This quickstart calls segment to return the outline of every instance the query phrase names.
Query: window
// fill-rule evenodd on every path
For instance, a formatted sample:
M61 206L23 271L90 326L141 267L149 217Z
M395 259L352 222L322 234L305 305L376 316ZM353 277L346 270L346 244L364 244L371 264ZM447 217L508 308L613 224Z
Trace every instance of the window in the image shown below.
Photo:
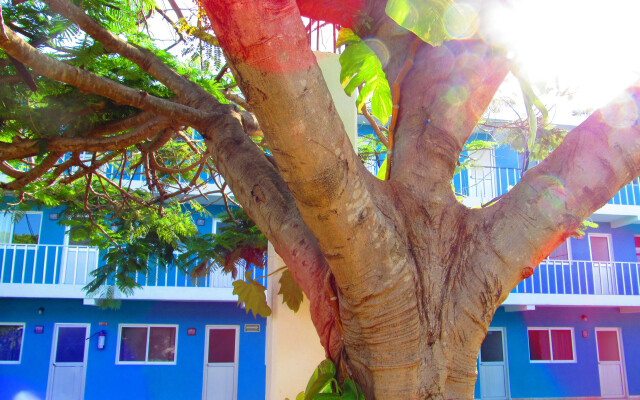
M570 258L569 244L568 240L558 246L548 257L549 260L569 260Z
M117 364L176 364L177 336L177 325L120 325L119 334L119 339L117 353Z
M528 328L529 349L531 362L540 362L551 363L556 362L561 363L576 362L572 328Z
M15 218L13 213L0 213L0 243L25 244L38 244L40 235L40 231L42 219L42 213L27 212Z
M20 363L24 329L24 323L0 323L0 364L16 364Z
M635 241L635 243L637 262L639 262L640 264L640 236L636 236L634 237Z

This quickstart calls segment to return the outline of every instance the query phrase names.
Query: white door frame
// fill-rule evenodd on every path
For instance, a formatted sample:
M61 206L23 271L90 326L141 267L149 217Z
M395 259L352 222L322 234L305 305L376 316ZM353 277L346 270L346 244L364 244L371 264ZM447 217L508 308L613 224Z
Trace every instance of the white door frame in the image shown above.
M207 392L206 394L207 386L207 370L209 347L209 335L210 329L233 329L236 331L235 338L234 365L234 381L235 383L233 389L233 400L237 400L238 378L239 354L239 347L240 325L205 325L205 338L203 372L203 377L202 384L203 382L202 396L203 400L207 400ZM222 365L226 365L230 363L225 363Z
M588 233L588 243L592 267L592 272L595 272L595 269L598 268L599 283L596 283L595 275L593 275L594 285L594 294L618 294L617 281L614 263L615 258L614 257L612 243L612 235L609 233ZM603 237L607 239L609 255L609 261L593 261L593 253L591 245L591 237ZM602 276L603 269L605 269L611 287L603 288L602 283L603 278ZM599 289L601 293L597 293Z
M46 396L46 400L57 400L51 398L53 386L55 357L57 350L58 329L61 327L85 327L85 341L83 363L83 372L81 388L81 392L84 396L86 378L88 354L89 343L87 340L90 335L90 323L55 323L54 328L49 367L47 389Z
M596 327L594 331L595 331L595 341L597 358L599 377L600 380L600 357L599 353L598 344L597 333L600 331L610 331L616 332L617 336L619 356L620 356L620 360L622 379L622 388L624 392L622 396L603 396L601 392L601 397L606 398L626 398L628 391L627 377L626 372L624 352L623 344L622 340L621 329L617 327Z
M504 369L505 389L506 399L510 399L510 385L509 378L508 357L507 348L506 327L489 327L487 331L500 331L502 335L502 349L503 355ZM482 366L481 357L481 351L478 356L478 368L480 374L480 367ZM480 390L480 398L482 398L482 384Z

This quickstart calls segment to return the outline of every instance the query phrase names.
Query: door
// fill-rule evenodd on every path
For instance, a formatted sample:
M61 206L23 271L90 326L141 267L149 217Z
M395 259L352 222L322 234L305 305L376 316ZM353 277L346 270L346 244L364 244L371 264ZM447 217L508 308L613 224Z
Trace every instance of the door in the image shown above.
M599 376L602 398L620 398L625 397L626 391L626 381L620 332L619 328L596 328L596 336Z
M238 353L238 340L239 326L206 326L203 394L203 400L235 400L237 395Z
M509 399L508 370L507 365L505 332L504 328L490 328L482 344L479 359L480 394L482 399Z
M615 279L615 273L612 261L613 261L610 236L605 234L589 234L589 243L591 254L592 263L595 294L601 294L605 295L612 294L617 294L617 287Z
M86 371L87 355L87 341L90 324L55 324L47 393L47 400L82 400L84 397L84 387Z

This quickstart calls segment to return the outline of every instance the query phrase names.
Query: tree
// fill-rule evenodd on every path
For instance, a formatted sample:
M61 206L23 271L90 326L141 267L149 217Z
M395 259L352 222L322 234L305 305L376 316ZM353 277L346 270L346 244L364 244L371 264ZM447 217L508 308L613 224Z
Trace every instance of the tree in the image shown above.
M31 33L18 21L3 21L0 46L5 51L2 66L15 65L4 81L24 82L11 87L41 89L55 85L74 95L52 123L55 128L38 130L38 124L29 127L22 116L5 117L5 144L0 149L1 171L13 179L2 188L19 192L23 198L67 178L62 172L73 166L90 184L120 186L101 177L99 167L133 149L142 155L121 165L144 168L162 203L171 197L160 175L210 168L220 173L242 207L271 242L310 301L312 317L326 354L357 380L369 399L472 398L476 373L476 356L495 311L517 283L531 275L539 262L579 227L580 223L640 172L640 129L638 122L640 86L631 87L619 100L592 114L585 122L570 132L556 150L523 177L522 181L488 208L468 209L456 200L450 184L462 148L511 66L504 53L479 38L444 42L434 33L431 46L387 16L386 1L291 0L238 2L229 0L202 1L215 33L206 40L221 47L246 100L238 102L256 118L223 101L202 70L190 73L159 49L145 50L146 40L130 26L123 34L131 44L96 23L95 18L115 30L100 13L126 12L120 3L80 3L84 10L66 0L47 0L46 4L62 16L42 21L53 26L44 38ZM397 119L392 124L393 139L389 180L378 180L369 173L353 151L309 47L300 14L349 27L360 37L375 37L390 54L384 69L388 81L393 83ZM190 156L176 156L166 151L169 143L192 143L181 133L188 126L202 134L207 150L193 148ZM89 35L88 45L69 51L55 37L74 24ZM16 101L11 107L46 121L56 99L43 95L37 108ZM452 102L443 91L454 86L467 95L462 101ZM264 133L274 163L251 138ZM126 71L135 67L149 75L144 81L129 81ZM80 151L92 152L90 163L79 160ZM25 66L38 76L31 85ZM140 24L144 21L145 10L134 14ZM200 25L192 30L203 38L205 32ZM435 8L447 2L422 2ZM87 184L85 198L95 190ZM120 73L109 70L119 62Z

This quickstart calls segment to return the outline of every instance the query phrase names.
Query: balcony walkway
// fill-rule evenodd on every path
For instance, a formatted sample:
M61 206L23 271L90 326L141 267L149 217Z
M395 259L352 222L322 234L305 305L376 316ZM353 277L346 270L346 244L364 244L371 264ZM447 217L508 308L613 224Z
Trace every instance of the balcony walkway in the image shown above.
M495 198L508 192L514 185L520 181L522 177L521 170L516 168L492 167L486 167L471 167L462 171L454 176L453 183L457 195L464 198L477 199L482 203L487 202ZM611 205L619 205L640 206L640 177L637 177L630 183L621 189L608 203Z
M83 246L12 244L0 244L0 297L88 298L83 289L93 278L91 274L97 267L100 261L98 248ZM131 299L236 301L238 297L232 294L234 277L217 270L204 277L194 278L175 268L162 268L152 267L146 274L138 273L131 276L143 289L136 289L131 297L116 293L116 297ZM238 276L242 277L245 271L238 271Z

